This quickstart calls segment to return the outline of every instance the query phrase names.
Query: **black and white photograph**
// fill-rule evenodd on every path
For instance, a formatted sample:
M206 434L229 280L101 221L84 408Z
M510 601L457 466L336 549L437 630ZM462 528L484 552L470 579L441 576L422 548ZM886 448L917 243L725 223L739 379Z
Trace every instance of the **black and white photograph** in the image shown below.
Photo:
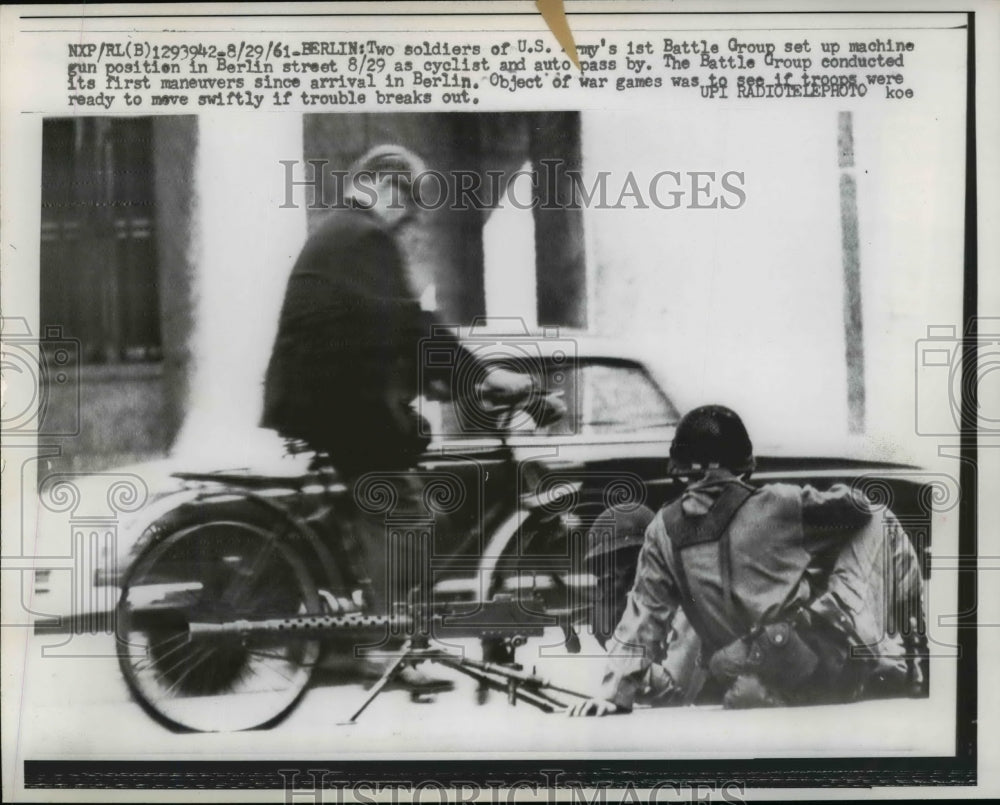
M519 3L307 4L290 8L221 6L7 6L3 116L3 786L7 801L226 795L317 802L521 799L747 801L769 793L890 796L899 788L955 786L974 798L996 783L991 678L995 498L1000 318L995 272L996 130L995 86L997 5L847 11L594 3Z

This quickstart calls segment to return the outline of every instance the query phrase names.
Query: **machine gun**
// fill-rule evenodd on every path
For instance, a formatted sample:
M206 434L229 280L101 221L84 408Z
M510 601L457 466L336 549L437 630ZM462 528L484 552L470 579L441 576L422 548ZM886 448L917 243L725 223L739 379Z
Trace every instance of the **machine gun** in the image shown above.
M556 619L540 613L541 602L501 594L486 602L399 605L391 615L373 615L358 611L341 614L291 614L264 616L235 612L240 609L238 596L213 593L209 599L192 597L191 585L164 584L162 590L149 590L145 600L134 597L128 610L122 611L125 643L139 636L137 650L121 654L122 667L141 705L157 719L174 728L207 731L243 729L253 726L270 726L294 707L305 688L312 668L317 664L319 641L341 640L351 645L376 644L387 635L405 636L401 651L391 653L387 669L345 723L353 725L372 702L404 668L426 662L442 664L478 681L480 691L501 691L511 705L522 702L549 713L565 711L569 705L555 694L586 699L586 695L553 683L515 662L515 651L531 637L539 637ZM497 661L475 659L452 647L455 640L479 638ZM235 693L246 694L241 702L225 700Z
M505 693L510 706L522 701L547 713L566 711L570 705L551 694L557 693L583 699L588 695L553 683L533 671L529 672L514 660L514 651L530 637L541 636L545 627L553 625L552 618L536 615L538 601L530 608L508 595L500 595L489 601L461 607L450 604L432 611L415 606L403 607L393 616L376 616L354 613L345 615L303 616L220 622L191 622L187 625L191 641L211 639L246 639L253 635L270 634L326 635L386 629L410 635L383 674L370 689L366 698L344 724L353 724L382 691L404 668L426 662L434 662L458 671L476 680L482 690L493 690ZM503 647L508 652L504 662L481 661L468 657L461 651L433 643L461 638L478 638Z
M344 657L403 645L382 677L350 720L352 724L398 672L422 662L433 661L478 680L481 690L504 690L511 703L521 701L551 713L567 706L554 694L582 696L525 671L515 658L515 650L546 627L562 627L569 650L578 645L572 623L575 611L555 612L523 589L506 597L495 582L507 571L503 554L531 518L544 516L544 502L518 498L475 563L468 597L451 600L423 581L425 589L395 590L399 603L380 613L372 604L370 575L354 559L364 554L349 526L352 495L331 467L317 454L304 474L289 477L238 472L180 473L176 476L189 485L177 506L167 501L134 544L123 574L100 580L122 590L116 613L120 666L130 691L150 715L175 730L226 731L268 727L288 714L299 702L321 657ZM446 644L452 639L479 639L484 647L481 660L470 659ZM499 431L504 433L512 411L501 409Z

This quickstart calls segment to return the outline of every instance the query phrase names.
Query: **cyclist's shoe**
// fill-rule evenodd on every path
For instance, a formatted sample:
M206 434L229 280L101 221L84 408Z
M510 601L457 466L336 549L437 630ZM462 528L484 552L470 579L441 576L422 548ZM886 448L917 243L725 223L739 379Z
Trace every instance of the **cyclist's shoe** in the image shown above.
M383 690L406 690L414 698L453 690L455 686L452 680L432 676L420 668L416 668L408 665L398 670ZM375 684L382 676L394 659L390 658L386 660L365 659L360 662L359 670L370 686Z

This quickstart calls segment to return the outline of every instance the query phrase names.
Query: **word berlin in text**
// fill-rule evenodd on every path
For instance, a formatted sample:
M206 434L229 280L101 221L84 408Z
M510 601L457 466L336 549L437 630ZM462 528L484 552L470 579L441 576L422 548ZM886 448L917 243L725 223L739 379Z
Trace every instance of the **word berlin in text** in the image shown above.
M404 180L392 183L391 206L402 205L401 188L409 185L414 202L423 209L490 210L502 205L518 209L714 209L735 210L746 203L745 174L739 171L687 171L665 170L651 173L595 171L585 173L575 168L567 168L561 159L541 159L537 166L513 171L491 170L425 170L418 173L383 171L377 176L371 171L352 172L328 168L327 159L310 159L302 163L297 160L281 160L285 191L283 208L298 208L296 188L301 188L309 209L329 209L348 206L352 203L370 204L376 199L376 183L387 175Z

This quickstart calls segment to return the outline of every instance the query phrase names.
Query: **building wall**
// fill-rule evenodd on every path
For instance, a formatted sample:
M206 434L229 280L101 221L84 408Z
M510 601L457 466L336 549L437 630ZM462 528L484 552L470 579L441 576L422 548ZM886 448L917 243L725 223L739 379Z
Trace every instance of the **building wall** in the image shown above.
M681 123L666 115L585 115L583 130L584 162L588 177L610 170L609 187L619 187L622 177L632 170L643 193L657 171L677 171L684 179L687 193L678 209L588 210L594 253L593 319L599 332L650 342L675 383L672 390L683 408L713 400L782 420L784 426L809 426L799 415L806 408L839 425L846 421L841 300L840 228L836 152L836 115L832 116L827 130L820 115L788 116L782 141L775 141L769 115L740 111L738 130L725 113L702 113ZM730 170L744 173L746 201L739 209L692 209L687 173L712 170L718 175ZM816 165L829 164L829 183L818 182L794 192L800 176L817 176ZM624 129L629 131L629 149L615 147Z
M39 474L40 478L49 472L98 471L164 457L175 434L164 368L160 364L82 367L79 386L52 384L49 394L49 416L45 419L53 431L70 432L79 425L79 435L43 438L43 444L57 444L63 449L60 456L44 459ZM79 400L79 415L75 411Z
M760 444L828 445L840 453L848 436L847 385L838 149L838 110L786 109L778 139L770 111L719 112L703 105L696 116L584 113L582 131L585 175L592 181L600 170L620 176L634 170L642 188L656 171L742 171L747 202L740 209L586 210L592 279L590 300L592 329L644 343L672 381L672 389L682 409L709 402L725 402L744 412ZM914 439L914 347L936 316L961 321L961 175L932 177L940 193L921 195L919 178L929 166L950 164L946 143L960 141L961 116L935 121L939 136L929 136L902 115L885 121L868 112L854 114L863 340L865 359L866 422L862 442L887 457L913 458L920 441ZM628 148L622 147L622 132L628 132Z
M245 466L257 447L254 441L262 407L263 379L274 339L287 276L307 235L305 208L282 208L285 196L281 160L301 160L303 133L300 115L257 115L250 111L217 117L206 115L198 119L198 148L191 167L192 235L188 254L193 273L189 331L177 335L187 346L187 388L184 423L171 451L184 461L219 466Z
M160 283L160 321L163 346L161 404L154 414L161 418L162 437L155 443L158 449L165 451L174 441L183 421L189 393L189 367L191 359L189 336L193 328L193 306L196 265L193 250L194 220L194 159L198 146L198 120L196 116L169 116L154 119L154 162L156 194L156 221Z
M596 112L581 113L580 145L585 183L607 171L609 202L614 203L629 175L643 194L658 171L739 171L747 201L736 209L650 209L585 207L583 232L573 231L576 262L587 259L586 311L574 300L562 311L593 331L645 345L673 382L670 390L682 409L707 401L727 402L745 413L760 443L844 439L847 417L837 113L788 110L778 140L769 111L700 109L697 116ZM191 116L157 118L153 129L163 360L157 364L82 371L80 437L59 440L64 452L56 467L96 469L165 454L175 443L222 458L258 420L261 382L277 320L284 282L304 239L324 214L322 210L286 209L283 160L325 159L331 168L344 169L371 144L394 141L420 152L432 169L516 172L539 148L536 115L375 115L247 116L247 126ZM932 177L939 194L922 196L918 166L948 164L947 144L957 140L960 117L936 120L939 137L919 136L904 116L888 121L855 114L868 439L896 443L913 433L915 347L929 325L959 322L962 302L953 273L961 258L961 175ZM405 248L418 268L437 284L439 311L463 324L486 310L485 288L534 280L534 266L508 267L537 253L538 222L508 208L513 225L490 227L497 210L438 212ZM560 308L555 271L565 287L583 287L582 277L542 260L536 294L495 295L490 315L521 316L521 304ZM53 388L51 417L71 416L72 398Z
M61 454L46 461L46 471L95 471L165 456L174 442L184 417L187 401L190 358L189 335L193 325L192 297L195 268L191 249L192 233L194 156L197 150L197 118L193 116L157 117L152 122L151 175L139 177L153 188L155 206L156 273L158 277L158 313L162 344L160 360L95 364L84 361L79 370L79 385L52 383L47 404L46 430L63 434L79 427L79 435L46 437L45 442L59 446ZM70 339L80 337L70 321L63 331ZM130 165L119 165L121 171L131 171ZM104 267L98 254L98 268Z

